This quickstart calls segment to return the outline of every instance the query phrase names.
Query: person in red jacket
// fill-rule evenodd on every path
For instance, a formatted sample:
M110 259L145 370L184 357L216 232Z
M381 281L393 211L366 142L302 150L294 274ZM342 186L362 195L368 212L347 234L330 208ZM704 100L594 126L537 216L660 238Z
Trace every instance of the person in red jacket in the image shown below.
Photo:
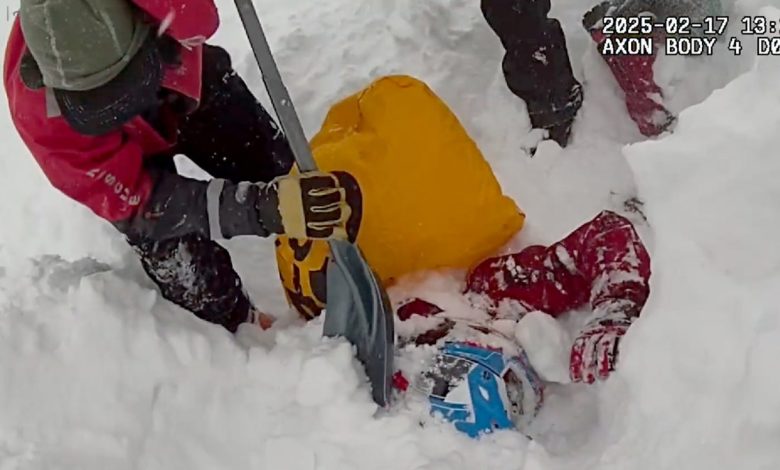
M4 84L14 126L52 185L119 229L139 255L144 269L159 287L163 296L202 318L233 331L244 321L269 327L274 318L257 310L245 291L228 254L216 241L242 235L266 236L283 233L295 238L325 239L345 236L352 212L345 198L348 188L353 202L360 196L352 178L344 174L309 173L299 176L286 176L295 161L284 135L232 68L228 52L205 42L218 28L219 20L214 0L24 0L9 37L4 64ZM187 156L215 178L206 183L178 176L172 159L177 153Z
M487 259L468 272L464 294L476 310L484 313L484 318L461 318L424 299L414 298L402 303L398 310L402 344L433 345L440 348L432 367L417 387L427 393L434 410L441 412L460 429L473 436L498 428L517 427L524 431L543 403L543 383L533 370L520 344L513 337L493 328L495 320L519 320L527 313L538 311L557 317L573 311L583 310L591 315L571 346L569 357L569 374L572 381L591 384L607 379L616 367L621 339L639 316L648 297L651 266L649 255L631 221L613 212L605 211L550 246L530 246L517 253ZM409 383L403 372L396 375L396 386L404 390ZM459 384L470 384L471 393Z

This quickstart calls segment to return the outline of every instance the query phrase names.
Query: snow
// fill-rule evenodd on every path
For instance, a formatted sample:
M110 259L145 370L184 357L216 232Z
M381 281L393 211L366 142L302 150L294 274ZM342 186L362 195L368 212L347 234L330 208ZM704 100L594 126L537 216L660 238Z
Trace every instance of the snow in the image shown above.
M542 312L532 312L523 316L514 327L514 337L525 349L534 368L543 380L548 382L569 383L569 356L568 351L571 347L573 339L562 325L552 317Z
M424 403L413 394L385 412L373 406L360 370L345 342L320 339L321 322L304 325L288 311L276 278L272 242L243 238L228 244L258 306L283 318L270 333L244 327L236 338L163 301L120 236L109 226L50 188L2 112L0 176L0 469L320 469L644 469L777 468L779 464L780 402L775 364L780 348L780 323L776 306L780 260L775 234L780 226L777 146L780 64L775 57L756 58L749 48L738 58L724 51L701 59L661 58L655 67L673 111L682 111L676 132L645 143L626 115L619 90L578 22L588 5L576 0L555 0L552 13L563 22L575 71L585 84L586 99L574 129L574 144L563 150L530 131L524 104L507 91L500 72L501 50L474 0L358 2L351 0L259 0L255 1L308 135L316 131L330 104L384 74L404 72L426 81L454 110L491 163L504 188L528 214L528 226L505 250L557 239L605 208L623 211L641 199L643 215L628 211L650 246L653 259L652 295L643 315L624 338L619 371L606 383L592 387L567 384L552 385L532 442L516 432L503 432L476 442L426 414ZM563 329L531 313L513 332L524 341L532 360L548 378L565 381L566 337L584 316L571 315ZM396 302L424 291L426 298L467 318L475 314L457 294L461 273L418 274L390 292ZM263 88L231 1L217 1L224 21L216 41L232 51L236 68L260 96ZM727 5L733 20L747 13L779 18L780 12L769 0L741 0ZM404 349L398 363L419 367L426 349L416 354ZM539 146L533 159L525 150ZM199 171L184 163L189 175Z

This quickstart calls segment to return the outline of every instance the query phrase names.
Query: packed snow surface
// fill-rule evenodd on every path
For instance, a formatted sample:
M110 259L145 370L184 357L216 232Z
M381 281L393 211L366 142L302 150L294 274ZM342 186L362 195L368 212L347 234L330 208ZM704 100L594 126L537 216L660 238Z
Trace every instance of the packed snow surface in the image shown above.
M503 432L476 442L428 416L423 403L411 396L378 414L348 344L320 339L321 323L303 324L288 310L277 280L271 241L244 238L228 244L258 306L283 318L269 333L243 327L237 338L162 300L121 237L109 226L50 188L15 133L5 111L1 113L0 200L0 470L205 469L376 470L527 469L780 469L780 397L776 363L780 352L779 272L780 170L776 141L780 122L780 59L756 56L749 47L737 58L722 43L713 58L660 58L656 72L674 111L682 111L675 133L644 142L626 115L619 89L578 23L589 4L573 0L553 0L553 13L564 25L576 74L585 84L586 100L575 127L573 145L563 150L531 131L524 104L506 89L500 70L501 46L481 17L478 0L379 1L331 0L259 0L255 1L308 135L316 131L330 105L382 75L401 72L423 79L450 105L492 164L504 188L528 214L528 226L506 250L557 239L603 209L625 210L625 201L642 200L641 213L628 211L651 249L653 260L652 295L643 315L624 339L619 371L605 384L593 386L554 385L531 442L516 432ZM565 383L570 332L543 317L529 316L515 329L543 376ZM223 24L216 41L233 52L234 65L263 100L262 84L231 1L219 0ZM457 308L460 273L421 274L391 290L395 301L415 294ZM780 18L780 11L767 0L728 2L734 36L744 13ZM198 169L181 162L188 174L199 175Z

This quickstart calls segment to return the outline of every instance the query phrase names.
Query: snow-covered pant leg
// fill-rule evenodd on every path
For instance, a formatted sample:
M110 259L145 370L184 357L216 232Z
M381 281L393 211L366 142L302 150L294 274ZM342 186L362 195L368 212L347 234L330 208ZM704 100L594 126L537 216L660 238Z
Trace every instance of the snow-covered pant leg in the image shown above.
M647 251L630 221L614 212L605 211L573 232L562 240L548 247L532 245L519 253L488 259L472 270L467 280L467 292L486 296L495 306L504 301L518 302L527 310L539 310L556 316L589 304L595 311L611 305L633 318L638 316L649 294L650 259Z
M164 298L190 311L203 320L223 326L231 332L235 332L239 325L247 320L252 304L243 288L238 274L234 271L229 253L220 245L197 234L157 242L147 241L134 244L134 248L140 256L142 265L149 276L158 286Z
M201 103L198 109L184 118L180 126L177 150L188 157L212 176L233 181L267 182L275 177L288 173L294 164L294 157L285 136L273 119L257 100L240 77L232 68L230 56L224 49L206 44L203 50L203 74Z
M654 64L656 60L656 54L648 56L602 55L611 70L616 80L625 94L626 107L632 120L636 123L638 128L643 135L650 137L661 134L675 122L675 116L663 105L663 94L661 89L654 80ZM597 44L602 45L603 35L597 32L592 34Z
M503 61L503 71L508 86L513 93L526 102L532 126L549 130L551 138L563 146L567 144L573 121L582 104L583 97L582 86L574 77L566 46L566 40L559 22L548 17L550 0L481 0L481 7L486 20L499 37L506 51Z
M659 135L671 126L675 120L675 116L664 107L662 89L655 83L654 72L654 67L661 38L660 34L654 34L655 49L652 55L641 55L637 56L605 54L603 47L608 37L601 30L601 23L604 16L610 9L612 2L604 2L594 7L583 16L583 25L597 45L599 51L625 95L626 107L631 118L636 124L642 134L649 137Z

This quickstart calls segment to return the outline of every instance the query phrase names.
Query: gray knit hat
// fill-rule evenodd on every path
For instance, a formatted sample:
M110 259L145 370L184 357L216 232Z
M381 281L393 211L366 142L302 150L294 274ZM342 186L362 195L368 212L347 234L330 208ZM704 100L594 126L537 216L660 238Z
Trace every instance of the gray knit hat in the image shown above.
M19 13L24 39L41 75L43 85L53 89L63 117L79 132L91 135L99 135L110 131L154 105L162 77L162 67L150 26L144 23L141 13L127 0L22 0Z

